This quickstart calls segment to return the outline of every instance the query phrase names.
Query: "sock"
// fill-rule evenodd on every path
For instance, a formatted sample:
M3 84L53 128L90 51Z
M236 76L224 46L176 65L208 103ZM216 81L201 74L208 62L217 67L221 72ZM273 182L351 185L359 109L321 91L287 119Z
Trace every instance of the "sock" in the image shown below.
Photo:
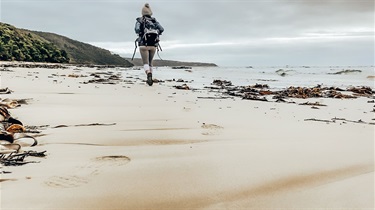
M150 67L149 64L144 64L144 70L146 73L147 75L148 71L150 71Z

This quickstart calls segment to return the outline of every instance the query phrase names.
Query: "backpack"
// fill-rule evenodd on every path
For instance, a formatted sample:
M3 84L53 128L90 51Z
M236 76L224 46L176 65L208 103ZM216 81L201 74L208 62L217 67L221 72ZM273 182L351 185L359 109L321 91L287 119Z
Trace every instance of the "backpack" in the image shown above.
M156 20L144 17L143 16L141 27L141 38L142 43L147 46L157 46L157 45L159 41L159 34L155 24L154 25L154 21Z

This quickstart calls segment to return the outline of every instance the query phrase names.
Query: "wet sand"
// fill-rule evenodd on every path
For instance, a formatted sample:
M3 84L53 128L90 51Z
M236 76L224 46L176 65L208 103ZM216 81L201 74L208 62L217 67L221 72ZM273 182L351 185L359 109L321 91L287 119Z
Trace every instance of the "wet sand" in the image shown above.
M1 209L266 209L302 209L306 208L333 209L374 209L374 125L341 121L328 123L316 121L306 121L306 119L322 119L343 118L354 121L374 123L373 103L366 103L371 99L363 97L355 99L294 99L301 102L318 102L328 105L319 109L293 104L243 100L239 98L211 99L215 94L206 90L176 90L171 83L156 83L151 88L138 78L139 70L109 69L113 74L122 77L113 84L84 83L95 77L90 74L108 72L85 67L64 69L30 68L11 68L1 73L1 88L7 87L12 90L12 94L0 95L0 98L32 99L29 104L9 110L13 116L30 126L49 126L39 130L44 134L36 138L40 144L29 149L48 152L46 158L33 158L38 162L16 167L4 166L0 170L12 172L1 175Z

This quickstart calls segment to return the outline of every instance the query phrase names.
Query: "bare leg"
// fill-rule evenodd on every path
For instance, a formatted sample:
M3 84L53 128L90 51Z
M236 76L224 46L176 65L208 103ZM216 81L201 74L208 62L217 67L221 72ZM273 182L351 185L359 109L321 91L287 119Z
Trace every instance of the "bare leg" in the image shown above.
M144 68L144 70L146 74L152 72L150 71L149 56L149 51L147 46L140 46L139 49L141 56Z
M147 76L147 83L150 87L151 86L153 85L152 72L152 63L153 57L155 53L156 48L151 46L140 46L140 51L144 67L144 70Z
M153 59L156 51L156 47L151 47L150 45L149 50L149 55L148 60L149 58L150 71L152 74L153 70L152 72L153 63Z

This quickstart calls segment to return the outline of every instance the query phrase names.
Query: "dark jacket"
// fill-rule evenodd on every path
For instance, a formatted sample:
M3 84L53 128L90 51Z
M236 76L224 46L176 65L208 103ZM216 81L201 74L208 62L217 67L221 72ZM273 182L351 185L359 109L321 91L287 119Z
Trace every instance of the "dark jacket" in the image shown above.
M154 26L154 27L158 32L159 36L160 35L163 33L164 29L156 19L150 16L144 16L142 17L138 17L136 20L135 29L135 33L138 34L138 44L139 46L143 46L145 45L142 41L143 32L142 29L143 19L145 18L151 21Z

